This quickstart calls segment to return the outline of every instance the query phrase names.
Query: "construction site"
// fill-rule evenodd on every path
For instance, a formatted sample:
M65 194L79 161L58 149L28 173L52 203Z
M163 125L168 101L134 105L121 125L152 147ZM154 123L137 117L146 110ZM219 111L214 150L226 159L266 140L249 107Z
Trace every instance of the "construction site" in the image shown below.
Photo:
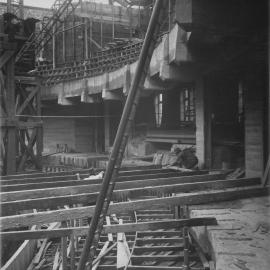
M1 114L0 193L1 205L0 228L1 270L270 270L270 72L269 21L270 2L266 0L55 0L48 1L16 0L0 0L0 68Z

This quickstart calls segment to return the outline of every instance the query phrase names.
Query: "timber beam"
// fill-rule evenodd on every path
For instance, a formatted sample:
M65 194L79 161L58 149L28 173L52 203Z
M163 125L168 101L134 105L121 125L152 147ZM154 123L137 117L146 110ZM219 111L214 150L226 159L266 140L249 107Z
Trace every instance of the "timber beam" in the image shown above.
M43 197L48 197L72 195L89 192L95 192L99 191L100 187L100 181L98 184L92 183L92 185L87 184L86 180L82 180L82 185L74 186L68 186L52 188L48 188L31 190L25 190L10 192L4 192L0 193L2 202L29 199L33 199ZM127 183L123 182L116 183L115 190L119 189L136 188L145 186L160 185L169 185L183 183L192 183L193 180L197 182L221 180L224 179L223 175L217 175L209 177L209 175L205 176L204 175L200 176L199 175L195 177L187 177L189 176L175 178L143 179L135 181L131 181Z
M217 225L217 221L216 218L210 217L206 217L202 218L196 218L175 220L175 219L163 221L157 221L134 223L130 223L111 225L103 225L103 233L107 234L112 233L121 233L141 231L149 230L168 229L183 227L210 226ZM88 230L88 225L83 227L63 228L47 230L23 231L17 231L1 232L0 234L2 241L14 241L32 239L53 238L73 235L76 236L81 236L86 235Z
M245 186L260 185L260 178L252 178L248 179L224 180L201 182L181 184L170 185L152 186L148 186L143 185L139 188L131 188L123 190L114 190L112 199L117 202L123 198L132 198L144 195L151 195L166 194L187 192L199 190L199 191L229 188L241 187ZM99 191L92 193L85 193L73 195L42 198L21 200L15 201L6 202L2 202L2 214L3 216L17 213L18 211L36 208L41 209L53 209L57 206L63 206L69 204L95 204L96 201L99 194Z
M108 214L116 214L143 209L156 207L158 205L195 205L213 203L236 200L245 198L265 196L269 196L269 187L252 187L250 188L240 188L236 190L217 191L199 192L178 195L171 197L166 197L125 202L111 204L108 211ZM77 219L86 217L90 217L94 214L95 206L87 206L85 207L81 207L69 209L58 210L32 214L24 214L11 216L1 217L0 222L2 230L10 228L20 227L53 222L58 221L63 221L71 219Z
M83 180L77 180L73 179L75 180L63 180L56 182L49 181L47 182L37 183L39 182L10 185L4 185L2 186L2 190L3 192L14 191L26 190L37 189L42 189L56 187L75 186L91 184L99 184L103 181L101 179ZM214 179L220 179L225 176L223 174L219 175L217 174L213 174L215 175L207 175L199 177L189 176L185 176L185 177L180 175L177 177L173 177L169 179L174 183L181 181L182 183L185 182L198 182L200 178L201 179L207 180ZM151 180L163 179L164 182L168 181L168 178L157 178L153 179L148 179ZM128 185L132 181L125 181ZM147 177L145 177L145 180L140 180L142 181L146 181Z

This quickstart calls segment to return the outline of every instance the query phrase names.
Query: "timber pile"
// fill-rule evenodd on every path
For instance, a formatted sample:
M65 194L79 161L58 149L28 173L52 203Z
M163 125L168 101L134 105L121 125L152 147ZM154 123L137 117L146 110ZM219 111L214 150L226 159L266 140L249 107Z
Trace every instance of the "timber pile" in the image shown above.
M108 219L104 229L104 234L100 240L99 250L106 261L100 260L97 269L112 269L111 265L102 268L104 264L113 265L117 259L111 257L116 248L110 240L118 237L123 242L118 247L128 254L124 239L130 244L129 248L131 256L130 260L136 269L162 269L161 265L168 267L168 258L154 260L153 266L146 265L149 263L148 253L142 255L148 263L141 265L137 253L132 250L133 244L137 247L140 243L138 239L138 232L151 231L147 236L154 238L155 231L179 229L184 226L195 226L202 224L213 224L213 219L187 220L179 219L178 211L174 211L174 206L182 206L230 200L255 196L262 196L268 194L268 189L261 187L259 178L245 178L232 180L226 179L224 173L210 173L206 171L181 172L153 166L145 168L141 167L121 169L113 194L113 203L109 206L110 225ZM2 241L8 241L30 239L57 239L58 246L52 251L54 258L47 254L51 248L44 252L40 263L45 258L50 258L50 263L43 261L42 266L55 265L55 269L67 269L65 265L76 265L80 255L80 250L88 229L87 218L92 216L94 212L96 199L99 192L102 180L77 180L77 172L82 178L89 176L89 170L79 170L71 172L47 173L40 173L28 175L4 177L1 181L2 189L1 197L3 215L0 220L2 228ZM58 229L27 231L20 231L20 228L35 225L39 226L45 223L52 223L61 222L63 226ZM181 260L171 257L172 269ZM37 208L38 213L26 213L24 211ZM165 212L157 215L155 211L159 209ZM159 244L160 248L166 251L167 247ZM121 218L124 224L118 224ZM111 253L107 252L111 246ZM174 234L170 231L167 235ZM196 263L202 262L195 259ZM136 211L137 221L134 215ZM144 216L148 222L140 222L145 221ZM181 237L181 233L176 237Z

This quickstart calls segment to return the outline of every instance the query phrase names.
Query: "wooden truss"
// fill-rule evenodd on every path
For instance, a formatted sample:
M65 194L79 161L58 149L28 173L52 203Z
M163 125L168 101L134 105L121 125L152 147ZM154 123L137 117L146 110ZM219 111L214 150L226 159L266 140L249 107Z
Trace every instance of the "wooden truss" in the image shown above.
M33 77L16 77L14 72L15 54L15 45L10 43L4 43L4 51L0 51L0 65L1 69L0 74L1 100L1 174L13 174L17 172L22 171L26 168L37 169L41 169L42 137L42 124L40 116L41 114L40 91L39 84Z

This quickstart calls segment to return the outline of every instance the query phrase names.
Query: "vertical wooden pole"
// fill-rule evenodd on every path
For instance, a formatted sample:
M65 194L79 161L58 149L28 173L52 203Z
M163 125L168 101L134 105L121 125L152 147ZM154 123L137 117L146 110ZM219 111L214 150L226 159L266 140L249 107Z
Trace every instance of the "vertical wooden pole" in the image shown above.
M56 29L54 24L53 29L52 44L52 51L53 65L53 69L55 69L56 65L56 60L55 62L56 58L56 50L55 52L56 48L56 44L55 35L55 31Z
M76 61L76 47L75 32L75 26L74 28L75 24L75 19L73 16L72 27L73 25L72 32L72 40L73 56L73 60Z
M66 37L65 30L65 20L62 25L62 31L63 29L62 36L62 46L63 44L62 51L62 62L65 63L66 59L66 39L65 35Z
M110 121L109 116L110 112L109 107L109 101L104 101L104 135L105 143L104 141L105 151L109 151L110 145Z
M70 257L70 268L71 270L75 270L75 247L74 236L75 235L71 234L70 239L71 244Z
M42 169L42 160L43 142L43 127L41 126L42 127L37 127L37 139L36 143L37 151L37 158L39 166L38 170L39 169ZM38 86L38 90L36 96L36 106L37 116L41 116L41 92L40 81L38 81L37 88ZM43 119L41 117L37 119L40 121Z
M112 14L113 18L112 29L112 38L114 41L115 37L115 20L114 9L114 5L112 5Z
M183 268L184 270L188 270L190 269L189 264L189 234L188 236L189 231L188 227L184 226L182 230L183 239L184 247L184 263ZM183 206L183 218L188 218L188 208L185 204L185 206Z
M90 45L89 43L90 49L89 47L90 51L89 55L91 58L92 54L92 42L91 41L93 37L93 28L92 30L93 26L93 23L91 18L90 20L89 33Z
M61 238L61 248L62 264L62 268L63 270L67 269L67 238L66 236ZM67 226L66 222L63 222L62 225L62 227L67 227Z
M85 50L85 59L88 59L89 52L88 51L88 20L86 17L84 20L84 34Z
M270 46L268 46L268 134L267 132L268 138L268 157L270 157ZM270 11L270 1L268 1L268 15ZM270 184L270 172L268 175L268 184ZM268 27L270 24L270 16L268 16ZM270 41L270 35L268 35L268 45Z
M205 164L205 114L204 93L203 80L201 76L196 82L195 85L195 91L196 99L195 97L196 123L196 154L198 158L199 162L199 168L203 168Z
M100 28L100 45L103 49L103 18L101 15Z
M15 73L14 75L15 67L15 58L16 57L12 56L6 65L6 100L7 104L6 105L8 113L8 118L11 122L16 120L15 119ZM8 127L8 131L7 154L7 174L11 174L16 172L16 127L12 125Z

